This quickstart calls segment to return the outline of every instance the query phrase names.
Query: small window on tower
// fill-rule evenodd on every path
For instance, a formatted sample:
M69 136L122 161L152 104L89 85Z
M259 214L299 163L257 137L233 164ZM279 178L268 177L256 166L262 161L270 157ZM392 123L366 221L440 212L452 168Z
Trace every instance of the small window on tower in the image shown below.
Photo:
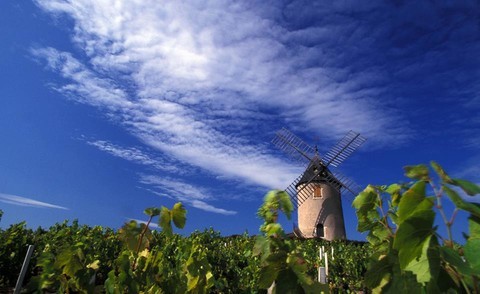
M313 194L313 198L315 199L322 198L323 194L322 187L318 186L315 186L314 189Z

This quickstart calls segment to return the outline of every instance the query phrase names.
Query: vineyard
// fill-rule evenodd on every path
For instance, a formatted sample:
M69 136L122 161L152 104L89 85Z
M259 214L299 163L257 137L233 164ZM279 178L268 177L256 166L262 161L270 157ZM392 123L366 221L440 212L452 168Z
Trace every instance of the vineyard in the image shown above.
M51 292L64 292L68 288L73 292L86 292L103 291L106 279L113 276L117 283L124 283L123 290L131 293L145 289L143 285L134 283L134 279L119 281L122 270L139 278L144 278L147 284L146 270L155 275L160 274L161 278L156 281L164 293L185 293L189 283L187 273L192 270L184 268L189 259L197 258L195 266L201 268L203 262L206 271L203 275L204 282L199 277L199 283L204 283L202 287L207 288L209 293L256 293L260 291L258 286L261 260L254 253L256 238L246 234L236 236L224 237L212 229L193 233L187 237L176 234L169 235L165 232L153 231L144 234L145 241L141 244L136 269L142 269L142 274L138 273L129 266L130 253L136 250L138 236L145 227L130 221L122 230L115 232L109 228L82 226L76 221L70 224L66 222L52 226L47 230L39 229L35 230L27 229L25 223L12 225L8 229L0 231L0 276L1 294L8 289L13 289L29 244L36 244L26 279L29 291L33 292L47 290ZM362 290L362 277L366 269L369 247L367 243L327 242L313 240L291 240L309 265L307 272L312 278L317 276L316 265L320 264L317 247L324 245L329 249L334 248L335 260L330 263L332 286L342 289ZM206 274L211 273L212 279L207 283ZM191 258L193 250L198 251L199 255ZM154 269L147 262L156 262ZM108 290L109 294L118 292Z
M300 240L287 236L276 220L281 212L289 218L294 206L284 191L272 191L267 194L258 214L264 221L257 236L241 235L225 237L213 229L193 233L186 237L173 233L173 227L183 228L187 220L185 208L179 202L172 208L146 208L146 224L130 221L117 231L108 228L80 225L78 221L58 223L47 230L40 228L34 230L27 228L25 223L15 224L0 232L0 293L13 291L29 243L35 246L22 291L30 293L263 293L274 284L274 293L316 293L325 292L348 293L368 292L403 293L408 290L417 293L462 292L479 294L480 262L480 205L465 201L457 192L460 188L468 195L480 194L480 187L468 181L450 178L437 163L431 163L440 183L434 182L427 167L422 165L406 167L406 175L415 181L407 184L395 184L388 186L368 186L353 202L359 221L358 231L368 232L367 243L342 241L327 242L319 239ZM469 229L465 245L461 246L452 239L450 228L459 209L470 214ZM325 263L319 256L321 246L329 255L328 285L317 282L317 268ZM433 222L435 215L434 208L445 222L449 236L439 236ZM441 202L448 197L456 205L453 215L448 219ZM151 230L148 224L156 222L162 230ZM430 185L433 195L428 197L426 185Z

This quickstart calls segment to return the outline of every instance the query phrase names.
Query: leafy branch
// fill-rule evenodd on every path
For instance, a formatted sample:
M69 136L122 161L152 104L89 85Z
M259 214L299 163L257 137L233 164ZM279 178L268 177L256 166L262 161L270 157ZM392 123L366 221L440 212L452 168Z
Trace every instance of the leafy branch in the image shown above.
M431 162L431 167L438 176L438 183L431 177L429 168L425 165L405 166L405 175L416 181L405 185L395 184L388 186L369 186L355 198L353 203L359 221L357 230L368 233L367 239L376 253L372 256L370 265L365 277L365 283L373 289L388 293L394 293L412 291L417 292L421 291L434 292L462 291L478 293L480 272L480 205L464 200L455 190L455 186L470 196L480 194L480 186L465 180L451 178L437 162ZM469 213L469 234L466 244L462 247L455 243L452 236L452 226L459 210ZM434 207L437 209L447 229L447 240L441 236L434 225L435 214ZM455 206L450 218L448 218L442 203L445 193ZM427 184L431 187L434 197L427 196ZM438 237L445 241L443 245L439 244ZM387 208L383 198L389 199ZM389 211L384 214L384 208Z
M265 220L259 230L264 234L257 237L253 252L255 256L260 256L261 265L258 286L262 289L267 289L272 287L274 293L319 293L323 290L328 292L329 288L310 278L307 274L308 267L305 260L298 250L293 241L286 239L282 226L277 222L280 211L284 213L289 219L293 210L293 206L288 195L285 191L272 190L265 196L263 205L259 209L257 214Z

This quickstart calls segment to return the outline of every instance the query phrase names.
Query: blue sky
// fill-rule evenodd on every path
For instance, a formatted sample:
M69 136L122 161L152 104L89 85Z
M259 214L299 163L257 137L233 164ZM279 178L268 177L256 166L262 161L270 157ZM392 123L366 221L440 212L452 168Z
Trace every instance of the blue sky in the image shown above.
M404 165L438 161L454 176L480 182L480 104L480 6L474 1L405 2L401 1L359 3L355 1L314 2L304 1L86 1L37 0L33 1L3 1L0 5L0 168L0 207L4 212L1 227L24 220L32 227L78 218L81 223L118 227L128 219L142 219L143 208L183 202L189 211L185 233L213 226L224 234L257 233L260 220L254 215L265 193L272 188L286 188L302 171L302 166L288 158L271 144L275 131L285 126L313 146L317 144L323 154L350 130L358 131L369 140L341 166L340 170L361 186L405 181L402 169ZM356 219L351 206L352 196L345 195L344 206L348 238L364 239L356 230ZM457 218L457 231L466 230L465 215ZM292 224L284 221L288 231Z

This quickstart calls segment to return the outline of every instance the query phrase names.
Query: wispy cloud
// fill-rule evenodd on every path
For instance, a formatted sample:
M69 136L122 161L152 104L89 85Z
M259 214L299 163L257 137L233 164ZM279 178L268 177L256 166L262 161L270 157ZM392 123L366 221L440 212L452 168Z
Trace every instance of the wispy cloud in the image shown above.
M127 100L124 104L122 102L107 104L108 108L112 110L112 115L119 113L116 117L133 133L141 140L149 146L180 160L216 173L229 175L233 178L238 177L259 185L269 187L284 187L292 178L292 172L295 168L290 166L281 160L271 155L262 147L249 144L245 144L246 140L239 137L233 136L216 129L216 121L205 121L197 117L194 111L178 103L160 99L145 99L141 98L131 105ZM96 101L98 93L84 90L86 84L90 83L90 74L81 75L77 84L71 84L68 88L82 88L77 93L83 93L77 100L83 102ZM127 156L127 152L123 152L116 146L97 141L96 146L118 156ZM65 55L50 48L46 50L35 50L36 55L46 54L45 59L60 59ZM143 163L150 162L148 158L143 157ZM133 151L128 154L129 158L134 155ZM64 76L68 78L71 74L67 72ZM103 99L98 103L104 103ZM126 105L130 107L120 107Z
M52 204L36 200L29 198L13 195L8 194L0 193L0 201L6 203L14 205L31 207L40 208L52 208L57 209L70 210L69 209L65 207Z
M141 175L140 183L152 187L158 191L148 190L155 194L182 201L194 207L205 211L227 215L231 215L236 214L236 212L215 207L204 201L207 200L212 200L210 193L205 189L182 182L169 177L162 177L150 175ZM87 141L87 144L94 146L101 150L120 158L140 164L144 165L151 166L157 169L178 174L184 174L184 169L181 169L169 162L164 161L147 154L139 149L133 147L127 148L119 146L103 140L98 140L94 141Z
M399 114L391 111L379 97L386 91L379 82L385 77L382 72L370 66L361 70L350 68L344 69L334 52L324 51L306 44L321 36L330 42L338 34L328 29L291 30L275 20L275 12L264 7L252 7L248 4L221 2L203 5L177 2L144 4L131 2L111 3L105 2L92 4L87 1L37 0L38 5L49 13L72 17L75 27L73 40L86 54L81 57L49 47L32 49L33 55L46 61L48 67L57 72L65 79L65 84L56 85L55 89L75 100L101 109L147 146L161 154L203 169L227 179L235 179L266 188L285 188L299 173L301 168L287 163L266 145L273 136L273 131L287 124L301 131L321 134L329 140L340 137L349 129L360 131L380 145L393 138L398 144L406 141L410 135L409 129L399 122ZM205 201L213 200L201 187L201 182L194 187L170 176L168 181L157 183L160 192L182 200L199 209L224 214L236 213L215 207ZM88 143L115 156L175 173L175 164L149 155L137 148L128 148L97 140ZM342 31L349 28L338 26Z
M221 214L226 215L234 215L238 212L215 207L203 201L197 200L193 200L193 201L189 203L194 207L205 211Z
M150 175L142 175L140 183L152 186L154 190L150 190L153 194L178 200L201 210L226 215L235 215L237 212L216 207L207 203L206 201L216 199L205 189L171 178L166 178Z
M49 12L68 15L76 21L74 40L84 49L97 74L84 68L69 53L57 52L57 59L51 48L34 51L46 55L49 65L77 83L60 89L80 95L96 96L85 99L86 103L97 105L107 102L120 107L129 107L124 91L110 81L99 77L104 76L129 82L138 101L132 97L132 103L145 106L141 114L141 123L150 123L154 129L166 130L167 125L180 124L177 130L188 136L210 134L213 124L228 125L228 120L251 116L260 117L262 107L279 107L278 117L300 121L312 130L317 129L324 135L338 137L353 126L378 142L392 136L398 141L406 138L409 130L399 127L396 112L388 111L377 98L386 90L378 82L384 80L382 71L370 66L360 71L352 67L343 70L336 64L318 64L315 59L336 62L335 53L304 46L316 39L326 38L324 46L329 47L328 41L337 36L338 31L320 27L302 30L290 30L274 21L275 16L245 4L222 3L195 5L187 3L137 4L128 2L119 5L101 4L90 5L85 1L38 0L38 4ZM348 31L354 24L337 24L336 30ZM383 130L388 127L391 133L385 134ZM330 118L317 120L318 116ZM363 36L354 36L360 41Z
M49 47L33 49L31 54L46 61L48 67L61 75L67 81L55 88L72 99L101 109L150 148L213 173L268 188L285 188L298 173L298 168L286 163L264 145L274 130L286 124L295 130L320 136L328 141L341 137L348 129L354 129L369 138L370 146L398 146L407 142L422 128L419 123L430 108L417 106L416 102L431 96L448 96L450 86L457 81L469 86L478 72L478 64L465 56L476 56L478 46L464 46L454 36L465 36L471 43L479 31L475 21L441 30L436 28L446 26L440 15L447 7L434 10L425 5L414 9L408 4L398 8L386 3L328 6L292 1L287 4L255 4L229 1L198 3L173 1L167 3L145 2L85 1L35 0L39 7L52 14L70 17L74 22L73 41L83 53L75 55ZM155 158L143 155L136 150L126 149L103 142L97 142L95 146L116 156L153 166ZM466 3L466 7L451 7L454 15L471 9ZM471 102L472 88L464 87L464 99ZM468 74L459 74L449 68L452 63L457 65ZM399 105L408 106L412 113L398 112ZM427 91L437 84L435 94ZM437 103L450 103L437 97Z
M178 168L179 162L174 162L165 160L155 156L151 155L146 152L134 147L123 147L104 140L96 140L94 141L87 141L87 145L88 144L97 148L102 151L106 152L114 156L142 165L151 166L156 169L165 171L178 173L182 173L182 169Z
M127 109L131 106L126 94L121 88L117 87L113 81L108 78L103 78L93 71L89 69L69 53L65 52L60 52L52 48L32 48L31 53L35 56L40 57L45 59L49 68L59 72L62 76L71 82L64 85L53 87L58 91L79 102L101 107L105 107L113 111L120 108Z

